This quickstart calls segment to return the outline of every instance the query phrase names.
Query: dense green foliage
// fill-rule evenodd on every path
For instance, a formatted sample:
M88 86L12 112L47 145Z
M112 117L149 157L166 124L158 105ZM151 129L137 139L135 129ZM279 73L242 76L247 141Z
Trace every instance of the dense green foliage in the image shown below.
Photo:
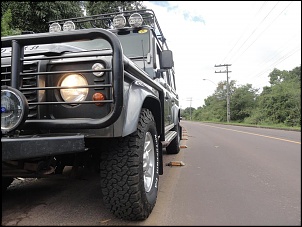
M258 94L258 89L253 88L251 84L236 87L234 81L230 81L230 103L231 121L258 125L275 125L295 127L301 127L301 66L299 66L290 71L274 69L269 75L270 86L263 87L262 93ZM208 97L204 100L205 104L197 109L191 109L192 120L205 121L226 122L226 90L223 85L227 82L220 82L214 94ZM190 119L189 107L182 111L182 116L186 119Z
M255 124L259 124L263 123L268 124L283 124L287 126L301 126L301 66L289 71L281 71L275 68L269 75L271 87L264 87L262 92L257 98L256 102L257 106L250 118L246 119L246 122Z
M12 18L12 14L10 9L6 10L2 16L1 25L1 36L5 36L16 35L21 33L21 31L17 29L11 29Z
M95 15L105 13L109 13L125 11L136 9L135 10L146 8L142 5L142 1L85 1L86 5L85 7L88 15Z
M82 16L83 14L83 1L55 1L51 2L45 1L1 1L1 11L2 15L1 22L3 19L3 15L9 10L11 11L12 19L8 26L13 30L28 31L32 31L36 33L41 32L48 32L48 26L47 22L54 20Z
M256 101L255 103L257 89L252 88L252 84L246 84L246 85L238 87L232 95L231 97L230 108L232 111L232 118L230 118L234 121L242 122L245 118L250 117L256 105Z
M1 36L5 36L17 34L21 34L21 31L32 31L36 33L43 32L48 32L48 24L47 22L59 19L64 19L83 16L85 12L89 15L93 15L103 13L107 13L119 11L123 11L133 9L141 9L146 8L142 5L142 1L1 1Z

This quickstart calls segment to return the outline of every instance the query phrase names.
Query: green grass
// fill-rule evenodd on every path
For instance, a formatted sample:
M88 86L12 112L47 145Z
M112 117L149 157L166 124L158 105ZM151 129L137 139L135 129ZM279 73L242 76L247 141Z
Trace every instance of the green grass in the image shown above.
M233 125L249 127L266 128L277 129L284 130L297 131L301 131L301 127L296 127L298 126L292 127L286 126L281 124L277 125L269 125L261 124L263 125L248 124L244 123L230 122L231 123L223 122L205 121L200 121L198 122L210 123L222 124L229 125ZM194 121L196 120L191 120ZM199 121L195 121L197 122Z

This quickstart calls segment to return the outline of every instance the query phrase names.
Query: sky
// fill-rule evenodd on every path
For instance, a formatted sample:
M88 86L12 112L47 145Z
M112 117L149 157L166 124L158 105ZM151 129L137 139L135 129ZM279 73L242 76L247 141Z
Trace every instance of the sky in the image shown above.
M230 81L235 79L237 87L250 84L261 92L264 86L270 86L268 76L275 68L289 71L301 65L301 1L144 1L143 5L154 11L167 42L169 49L173 51L174 62L176 77L176 86L179 96L181 109L189 107L197 108L204 106L204 100L209 96L213 95L219 82L226 81L228 76Z

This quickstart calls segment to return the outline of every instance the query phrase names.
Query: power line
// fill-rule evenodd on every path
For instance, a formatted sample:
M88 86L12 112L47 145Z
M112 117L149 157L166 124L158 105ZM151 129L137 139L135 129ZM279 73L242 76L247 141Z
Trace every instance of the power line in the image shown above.
M266 30L267 32L268 27L270 27L275 20L283 13L292 2L290 2L279 14L275 19L274 17L274 20L262 31L250 45L237 57L238 58L232 61L236 62L236 60L246 52L259 38ZM276 3L275 7L277 5ZM271 9L270 13L272 11Z
M284 54L282 53L288 49L286 45L282 45L284 46L278 49L276 54L268 56L267 58L263 60L262 64L257 67L258 68L258 72L260 71L261 73L268 70L271 66L267 66L271 61L277 57L279 57L279 59L281 54L281 59L282 58L292 52L297 52L299 50L299 46L294 47L293 50L290 51ZM292 39L296 37L296 35L294 35L289 40L288 39L286 44L292 40ZM280 59L275 60L277 61L272 62L272 64L274 64L280 60ZM247 76L251 79L252 75ZM254 77L257 77L259 73L256 73L257 76L253 76ZM301 47L300 48L301 50Z
M289 55L285 56L287 55L283 56L276 61L271 65L259 73L255 76L253 77L258 77L265 73L266 71L271 70L269 69L279 64L285 60L289 57L293 55L300 50L302 49L300 47L299 49L295 49L293 50L289 53L287 54Z
M255 32L265 20L268 16L273 10L279 2L277 2L277 3L270 11L262 20L258 25L252 32L242 45L240 47L237 53L239 53L239 51L243 46L251 37ZM241 56L251 45L250 45L247 49L243 51L240 55ZM256 39L252 44L258 39L256 37ZM234 59L234 56L233 57Z
M246 26L244 31L241 35L240 37L234 45L230 50L223 60L220 62L225 62L225 60L232 51L235 50L235 47L237 44L241 39L249 27L251 23L251 20L250 23ZM257 14L259 13L266 3L267 2L264 2L256 14L255 14L253 18L256 18Z
M239 48L237 51L238 54L240 50L244 45L251 37L260 26L267 18L277 5L280 2L277 2L274 6L267 14L262 20L254 29L252 32L244 42ZM237 54L233 55L234 56L230 58L230 62L234 57L235 56L237 56L235 55ZM241 54L240 57L242 54L241 52Z

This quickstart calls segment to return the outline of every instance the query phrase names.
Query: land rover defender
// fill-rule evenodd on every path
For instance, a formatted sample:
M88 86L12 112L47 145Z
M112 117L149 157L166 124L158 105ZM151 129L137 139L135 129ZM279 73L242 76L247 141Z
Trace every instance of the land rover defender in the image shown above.
M72 166L73 170L83 167L93 169L100 173L101 187L104 203L109 210L119 218L131 220L144 220L149 216L156 202L158 191L159 175L163 174L163 153L177 154L180 150L181 133L179 99L176 89L173 55L167 43L154 12L149 9L111 13L53 21L49 22L49 32L2 37L1 60L1 100L2 190L6 190L16 177L31 178L53 177L63 173L65 166Z

